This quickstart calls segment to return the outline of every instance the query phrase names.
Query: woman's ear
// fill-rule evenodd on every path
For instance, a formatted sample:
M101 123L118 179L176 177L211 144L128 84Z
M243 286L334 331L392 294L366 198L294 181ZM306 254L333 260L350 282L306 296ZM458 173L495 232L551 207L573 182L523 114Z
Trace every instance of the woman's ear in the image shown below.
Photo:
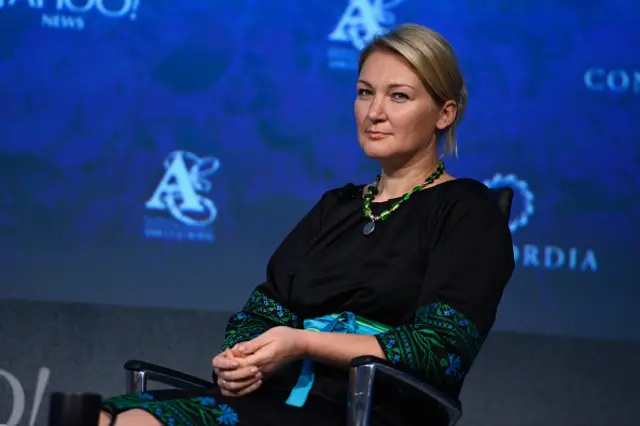
M440 114L436 123L436 127L441 131L451 126L454 122L457 116L457 105L455 101L451 100L446 101L440 111Z

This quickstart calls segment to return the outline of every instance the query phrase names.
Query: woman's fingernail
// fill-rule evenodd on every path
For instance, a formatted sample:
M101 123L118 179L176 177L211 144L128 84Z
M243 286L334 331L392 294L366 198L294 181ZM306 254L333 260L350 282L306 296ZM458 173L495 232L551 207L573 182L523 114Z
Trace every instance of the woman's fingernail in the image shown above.
M258 368L254 366L254 367L251 368L251 372L255 374L258 373Z

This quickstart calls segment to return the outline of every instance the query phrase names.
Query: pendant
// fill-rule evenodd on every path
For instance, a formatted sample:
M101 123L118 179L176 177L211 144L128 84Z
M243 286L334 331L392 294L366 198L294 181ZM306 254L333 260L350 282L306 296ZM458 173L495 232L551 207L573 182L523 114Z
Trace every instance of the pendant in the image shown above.
M376 225L374 221L370 221L364 226L362 231L364 235L368 236L369 235L375 230L375 225Z

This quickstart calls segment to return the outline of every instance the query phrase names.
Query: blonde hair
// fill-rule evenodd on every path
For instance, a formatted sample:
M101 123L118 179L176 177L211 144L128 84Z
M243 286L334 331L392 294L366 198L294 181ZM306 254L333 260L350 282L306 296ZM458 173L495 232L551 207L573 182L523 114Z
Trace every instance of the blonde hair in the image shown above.
M443 154L457 156L458 152L456 134L456 128L463 116L467 103L467 90L452 47L440 34L435 31L418 24L404 24L385 34L376 36L361 52L359 60L358 73L362 70L363 64L372 53L382 50L390 51L401 56L413 67L427 91L433 99L439 106L443 106L446 101L452 100L456 103L457 109L456 118L450 126L438 133L440 137L444 132L443 149Z

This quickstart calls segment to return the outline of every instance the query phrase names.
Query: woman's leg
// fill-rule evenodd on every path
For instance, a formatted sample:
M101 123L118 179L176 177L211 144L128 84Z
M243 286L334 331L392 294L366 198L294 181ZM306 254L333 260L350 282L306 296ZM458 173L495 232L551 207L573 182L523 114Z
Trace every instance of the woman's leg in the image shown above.
M103 412L99 421L99 426L193 426L235 426L239 421L238 416L233 407L225 403L225 399L211 392L196 390L181 390L171 389L124 395L108 398L103 401ZM115 421L110 417L115 415Z
M99 426L111 426L111 414L118 413L113 426L256 426L337 426L344 425L346 418L346 397L344 405L331 402L322 398L309 398L303 409L289 406L284 403L289 395L290 390L263 390L238 398L222 396L218 390L179 390L171 389L124 395L105 399Z
M117 417L115 424L115 426L163 426L156 418L146 411L139 409L132 409L121 413ZM101 412L98 426L111 426L111 416L105 412Z

